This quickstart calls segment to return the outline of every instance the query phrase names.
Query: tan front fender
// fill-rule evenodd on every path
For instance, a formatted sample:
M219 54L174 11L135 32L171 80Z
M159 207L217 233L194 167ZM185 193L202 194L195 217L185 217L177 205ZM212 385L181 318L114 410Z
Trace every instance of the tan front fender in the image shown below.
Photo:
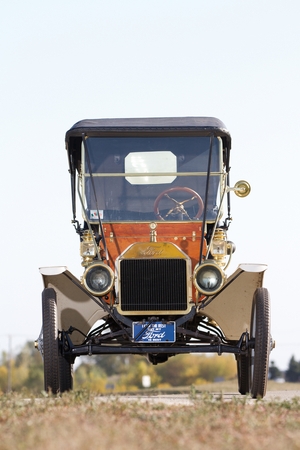
M81 285L79 280L67 270L65 266L57 267L44 267L39 269L42 275L45 288L52 288L56 291L58 329L67 331L71 325L76 328L86 335L96 322L108 314L88 296L78 285ZM84 340L84 336L78 332L74 331L70 337L74 344L81 344Z
M220 292L210 304L202 309L200 311L216 322L220 327L228 340L238 340L246 330L250 331L250 327L252 303L254 293L257 288L262 287L264 271L267 269L267 265L257 264L241 264L238 268L228 279L224 289Z

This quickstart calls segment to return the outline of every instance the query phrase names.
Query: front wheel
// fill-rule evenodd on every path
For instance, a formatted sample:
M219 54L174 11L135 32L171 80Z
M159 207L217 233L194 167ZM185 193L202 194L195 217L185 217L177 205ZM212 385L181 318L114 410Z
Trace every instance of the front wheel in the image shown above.
M258 288L254 293L251 318L250 338L254 343L254 347L250 349L249 368L249 384L250 392L253 398L264 397L266 393L269 365L270 344L271 340L270 327L270 299L268 290L264 288Z
M46 392L50 391L55 394L73 389L73 365L70 358L62 356L59 346L58 330L57 323L57 314L56 293L53 288L45 288L42 294L43 326L43 346L44 368L44 387Z
M65 357L61 355L59 357L59 371L60 391L61 393L66 391L73 390L73 365L69 357Z
M237 361L237 367L238 385L239 393L243 395L246 395L250 390L249 370L250 362L250 356L242 355L240 355L238 360Z
M50 288L45 288L42 294L42 303L43 325L43 339L44 373L44 387L47 392L50 390L53 394L57 394L59 391L59 351L58 340L57 315L56 294L54 289Z

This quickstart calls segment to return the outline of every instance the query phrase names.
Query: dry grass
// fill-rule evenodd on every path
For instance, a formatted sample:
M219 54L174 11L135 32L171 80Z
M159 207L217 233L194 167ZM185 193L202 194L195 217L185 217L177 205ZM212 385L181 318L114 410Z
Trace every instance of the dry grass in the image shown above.
M269 449L275 450L284 449L295 450L300 448L300 399L295 398L292 402L273 402L267 403L260 401L250 405L244 400L236 400L224 403L221 399L213 401L209 394L203 394L199 400L195 401L193 406L174 406L142 404L138 402L123 403L117 400L104 403L98 401L87 392L76 392L64 395L60 398L48 397L37 400L32 399L26 401L19 395L1 395L0 400L0 450L56 450L61 447L70 450L86 450L99 447L111 450L152 450L211 449L215 448L232 450Z

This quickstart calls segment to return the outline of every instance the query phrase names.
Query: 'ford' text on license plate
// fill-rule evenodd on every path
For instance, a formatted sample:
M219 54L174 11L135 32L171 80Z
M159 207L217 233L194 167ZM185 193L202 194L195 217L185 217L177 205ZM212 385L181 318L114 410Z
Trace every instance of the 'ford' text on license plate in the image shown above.
M133 322L133 336L135 341L141 343L175 342L175 322L164 322L166 323L159 322L155 322L149 325L146 321L145 323L141 322Z

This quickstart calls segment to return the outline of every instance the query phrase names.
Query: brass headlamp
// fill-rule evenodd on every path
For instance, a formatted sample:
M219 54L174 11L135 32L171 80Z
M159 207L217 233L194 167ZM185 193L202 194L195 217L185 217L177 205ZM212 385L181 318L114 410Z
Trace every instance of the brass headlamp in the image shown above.
M87 290L91 293L96 296L101 296L105 295L112 290L115 280L114 273L111 268L102 262L95 262L88 267L82 277L82 281Z
M226 280L226 275L216 262L212 260L205 260L201 265L197 264L194 270L193 277L193 281L194 285L198 291L202 294L209 296L215 294L221 290Z

